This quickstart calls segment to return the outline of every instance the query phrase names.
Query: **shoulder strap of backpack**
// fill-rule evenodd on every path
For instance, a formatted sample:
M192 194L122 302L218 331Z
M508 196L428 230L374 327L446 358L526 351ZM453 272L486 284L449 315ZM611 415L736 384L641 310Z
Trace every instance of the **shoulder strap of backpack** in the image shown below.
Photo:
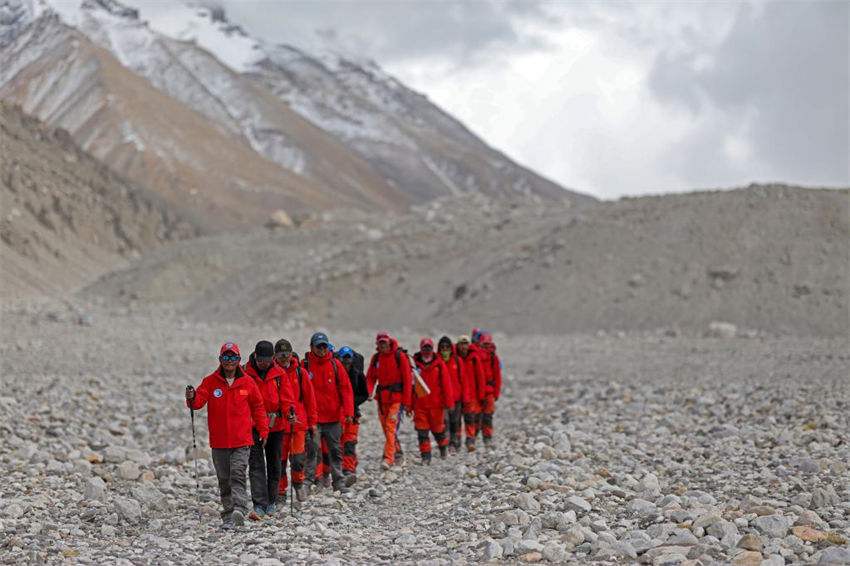
M278 412L279 416L282 416L282 400L280 392L281 383L281 379L280 376L277 376L274 378L276 383L278 396L279 405Z
M303 383L302 368L298 365L296 365L296 373L298 381L299 389L299 402L303 402Z

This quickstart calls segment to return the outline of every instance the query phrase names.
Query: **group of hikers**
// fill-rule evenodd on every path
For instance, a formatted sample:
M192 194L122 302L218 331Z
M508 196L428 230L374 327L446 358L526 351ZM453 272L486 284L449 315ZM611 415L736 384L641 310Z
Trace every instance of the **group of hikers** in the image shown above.
M312 334L309 349L300 360L288 339L258 342L244 365L236 342L225 342L220 348L218 368L197 387L186 387L186 403L192 412L208 406L209 441L222 504L222 529L243 525L245 518L258 521L277 512L275 505L285 501L290 486L290 503L306 501L309 491L331 486L334 491L345 492L357 481L360 405L374 399L385 440L380 468L388 470L404 457L397 433L403 416L413 417L422 464L431 464L432 434L442 459L461 450L463 434L467 451L474 452L479 432L485 445L492 443L494 406L501 393L501 365L491 334L475 327L470 335L462 335L454 342L446 335L436 342L427 337L421 339L418 351L411 357L387 332L379 332L375 338L376 350L366 367L364 356L347 345L336 351L323 331ZM290 467L291 487L287 478L287 461ZM246 470L250 480L250 507Z

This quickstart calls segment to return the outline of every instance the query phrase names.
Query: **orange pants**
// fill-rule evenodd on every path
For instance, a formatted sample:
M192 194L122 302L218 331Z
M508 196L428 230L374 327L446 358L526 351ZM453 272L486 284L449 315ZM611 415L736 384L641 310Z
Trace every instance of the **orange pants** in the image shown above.
M401 403L397 402L394 403L385 403L379 404L379 410L378 415L385 437L385 442L383 452L383 459L390 464L394 464L397 443L396 438L396 425L398 420Z
M467 446L474 445L478 427L478 422L481 409L479 402L476 399L463 404L463 417L465 428L466 444Z
M420 453L425 454L431 452L431 446L428 432L433 433L439 447L446 446L449 440L446 431L444 413L444 409L440 407L434 408L414 408L414 426L417 432L419 444Z
M356 449L359 431L359 423L343 424L343 431L341 437L343 455L342 466L343 472L356 472L358 461Z
M287 459L291 462L292 468L291 472L293 484L299 485L304 482L305 476L306 455L305 446L306 430L296 430L291 434L288 432L284 434L281 459L282 467L281 478L279 484L279 495L285 494L287 489L288 484L286 471L287 469Z

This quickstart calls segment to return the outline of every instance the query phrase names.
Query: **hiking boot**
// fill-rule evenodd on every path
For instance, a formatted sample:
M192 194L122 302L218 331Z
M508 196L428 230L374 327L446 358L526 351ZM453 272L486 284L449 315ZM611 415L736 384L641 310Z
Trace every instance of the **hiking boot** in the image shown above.
M320 478L321 486L323 488L327 488L331 487L331 477L329 476L322 476L321 480Z
M348 487L345 486L343 480L341 480L337 482L334 482L333 487L333 491L341 494L348 493L349 491Z
M356 483L357 479L356 474L352 472L345 475L344 482L346 487L350 487L354 485Z
M251 519L254 520L260 520L264 518L265 516L265 508L262 506L256 505L253 510L253 513L257 515L258 519ZM251 518L249 513L248 519L249 518Z
M467 443L467 451L470 452L474 452L476 449L475 444L473 443Z
M439 448L440 454L440 458L444 460L447 456L448 451L448 447L446 446L440 446Z
M385 460L382 460L381 467L382 470L388 470L390 469L392 465L389 461Z
M240 527L244 525L245 515L239 510L234 510L231 516L231 521L236 527Z
M421 460L423 465L430 465L431 463L431 453L429 452L425 452L421 453Z
M402 464L404 461L404 452L399 450L395 454L395 460L398 464Z
M484 437L483 438L484 445L486 448L490 448L493 446L493 442L492 437L486 436Z
M274 516L276 512L275 508L275 504L272 503L267 506L264 511L265 511L265 515L269 517L273 517ZM284 496L281 502L285 504L285 496Z
M298 502L302 502L306 501L307 497L307 490L305 485L301 484L294 484L293 486L295 493L296 498Z
M219 528L222 530L234 530L236 527L232 518L228 518L224 520L223 521Z
M454 445L456 444L451 444L450 446L449 444L448 450L450 454L456 454L458 451L458 446Z

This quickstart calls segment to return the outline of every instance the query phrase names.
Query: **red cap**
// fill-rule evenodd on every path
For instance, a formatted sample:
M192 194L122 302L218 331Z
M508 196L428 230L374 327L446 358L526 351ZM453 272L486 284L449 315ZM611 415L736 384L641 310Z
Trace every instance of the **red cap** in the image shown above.
M433 339L426 337L420 341L420 349L422 349L426 346L430 346L433 350L434 344Z
M385 341L389 342L390 340L389 334L386 332L379 332L376 337L376 342L380 342Z
M220 349L220 355L224 354L225 352L230 351L237 355L241 356L238 345L234 342L225 342Z
M482 344L489 344L493 343L493 341L492 337L489 333L485 333L480 336L479 342Z

